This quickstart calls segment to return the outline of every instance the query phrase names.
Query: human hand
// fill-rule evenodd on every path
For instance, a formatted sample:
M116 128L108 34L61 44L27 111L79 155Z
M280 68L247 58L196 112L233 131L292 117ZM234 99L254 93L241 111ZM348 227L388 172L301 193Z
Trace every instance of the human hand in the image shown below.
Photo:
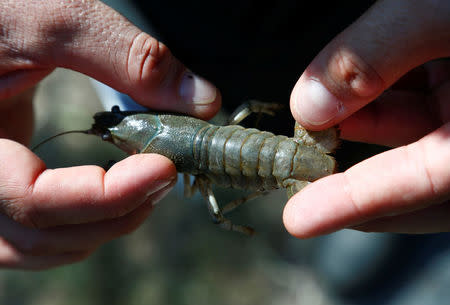
M397 1L379 1L357 21L334 39L313 61L300 78L293 91L291 98L291 110L296 120L309 129L318 130L339 124L342 139L388 145L396 148L363 161L344 172L326 177L311 184L290 199L285 208L283 217L286 228L294 236L306 238L328 233L344 228L351 228L363 231L417 233L450 231L450 62L446 60L430 61L450 56L450 1L419 1L401 0Z
M85 166L48 170L40 159L24 146L29 140L33 124L31 100L32 93L25 90L36 84L56 67L63 67L78 71L105 83L118 90L128 94L143 105L154 108L182 112L206 119L212 116L220 106L220 96L211 84L187 70L170 52L167 47L141 31L116 12L99 1L91 0L50 0L46 1L30 0L0 0L0 108L2 115L0 128L0 267L31 269L42 269L77 261L84 258L104 242L134 230L147 217L155 203L170 190L176 180L176 172L173 163L164 157L150 154L135 155L117 163L107 172L97 166Z

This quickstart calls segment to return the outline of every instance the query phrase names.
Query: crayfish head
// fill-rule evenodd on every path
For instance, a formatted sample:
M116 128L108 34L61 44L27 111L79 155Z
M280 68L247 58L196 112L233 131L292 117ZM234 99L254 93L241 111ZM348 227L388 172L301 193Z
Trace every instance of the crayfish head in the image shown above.
M94 117L95 122L87 133L99 136L105 141L107 141L113 144L128 154L133 154L141 152L147 147L148 143L162 131L160 119L158 114L153 114L147 111L120 111L119 106L114 106L110 112L100 112L95 114Z
M114 106L110 112L99 112L94 115L94 123L91 128L87 133L90 134L96 135L100 137L105 141L112 142L112 135L109 129L118 125L126 116L126 114L120 110L118 106Z

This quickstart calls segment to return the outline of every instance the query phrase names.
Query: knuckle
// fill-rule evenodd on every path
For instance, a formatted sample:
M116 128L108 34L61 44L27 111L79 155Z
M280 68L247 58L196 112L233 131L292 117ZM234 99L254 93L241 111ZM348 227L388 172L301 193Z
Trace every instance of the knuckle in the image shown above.
M37 228L37 227L32 216L33 212L30 211L33 209L25 208L21 199L0 199L0 205L4 213L10 217L13 220L18 223L27 227L33 228Z
M48 249L48 246L45 239L40 236L39 232L35 230L37 227L33 220L29 211L26 211L14 202L9 201L6 205L4 201L1 203L3 208L5 208L6 215L8 215L12 220L25 227L24 229L27 234L20 234L15 241L11 241L17 249L21 252L25 254L40 255L45 254Z
M159 41L147 34L142 32L135 37L132 42L129 50L127 62L127 70L129 79L131 82L135 82L149 86L161 86L169 79L176 65L174 65L175 61L168 47Z
M365 208L368 206L360 199L361 197L354 191L358 189L352 185L353 178L349 176L349 172L347 171L341 174L345 182L346 187L344 189L346 193L347 199L350 207L351 206L352 207L354 215L359 219L363 219L365 214Z
M11 44L11 48L15 51L33 62L47 65L48 57L56 56L55 48L58 46L58 41L67 40L75 27L73 23L75 19L72 11L69 5L65 5L60 1L52 1L41 2L31 1L25 4L25 7L14 7L10 8L12 16L19 16L13 25L12 30L8 32L9 43ZM23 10L32 12L24 17Z
M353 52L345 48L341 48L335 52L328 64L328 68L330 73L329 77L331 78L331 86L339 95L347 99L357 99L373 97L381 92L384 88L382 79L376 71L366 62L360 57Z
M96 0L85 0L81 1L77 0L62 1L54 0L46 1L46 3L37 3L34 7L39 10L40 15L39 18L45 22L39 24L52 24L56 26L68 27L69 26L75 28L83 25L85 17L97 9Z
M12 219L28 228L38 229L43 227L46 225L44 225L38 220L41 219L39 209L34 206L35 205L29 204L25 204L20 208L16 208L15 210L11 211L11 215Z

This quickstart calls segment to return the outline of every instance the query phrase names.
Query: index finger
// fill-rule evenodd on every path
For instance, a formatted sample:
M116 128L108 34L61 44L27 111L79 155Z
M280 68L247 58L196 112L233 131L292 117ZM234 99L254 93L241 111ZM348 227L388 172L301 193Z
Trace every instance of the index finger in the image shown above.
M97 166L82 166L49 170L41 160L25 147L12 141L0 139L0 208L2 212L17 221L25 225L40 228L61 225L87 223L120 217L132 211L148 200L151 195L167 186L176 179L176 172L174 164L168 159L162 156L153 154L144 154L134 155L116 164L107 172Z
M345 172L326 177L310 185L293 197L286 205L283 216L285 225L288 231L295 236L304 238L332 232L340 229L359 224L384 216L401 214L424 208L430 205L443 202L450 197L450 171L448 167L450 160L450 122L442 127L415 143L388 151L366 160L356 165Z
M0 88L0 96L17 92L26 79L33 84L47 74L40 73L30 80L30 71L49 73L49 69L57 67L68 68L90 76L128 95L145 106L160 110L168 110L187 113L202 118L211 118L220 108L220 95L217 90L211 83L187 69L171 52L167 46L153 37L137 28L124 17L100 1L96 0L82 1L61 1L57 0L41 1L17 0L7 2L0 12L3 32L7 33L6 38L0 34L0 44L5 55L2 59L4 63L0 69L0 74L7 82L5 88Z

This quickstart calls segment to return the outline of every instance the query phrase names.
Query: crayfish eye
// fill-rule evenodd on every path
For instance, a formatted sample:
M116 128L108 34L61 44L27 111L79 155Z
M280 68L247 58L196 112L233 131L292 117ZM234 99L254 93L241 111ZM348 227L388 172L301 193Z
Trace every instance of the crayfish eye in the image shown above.
M110 131L105 131L101 136L102 140L106 141L110 141L112 140L112 136Z
M114 105L111 109L111 112L114 113L120 113L121 111L120 112L120 107L118 105Z

